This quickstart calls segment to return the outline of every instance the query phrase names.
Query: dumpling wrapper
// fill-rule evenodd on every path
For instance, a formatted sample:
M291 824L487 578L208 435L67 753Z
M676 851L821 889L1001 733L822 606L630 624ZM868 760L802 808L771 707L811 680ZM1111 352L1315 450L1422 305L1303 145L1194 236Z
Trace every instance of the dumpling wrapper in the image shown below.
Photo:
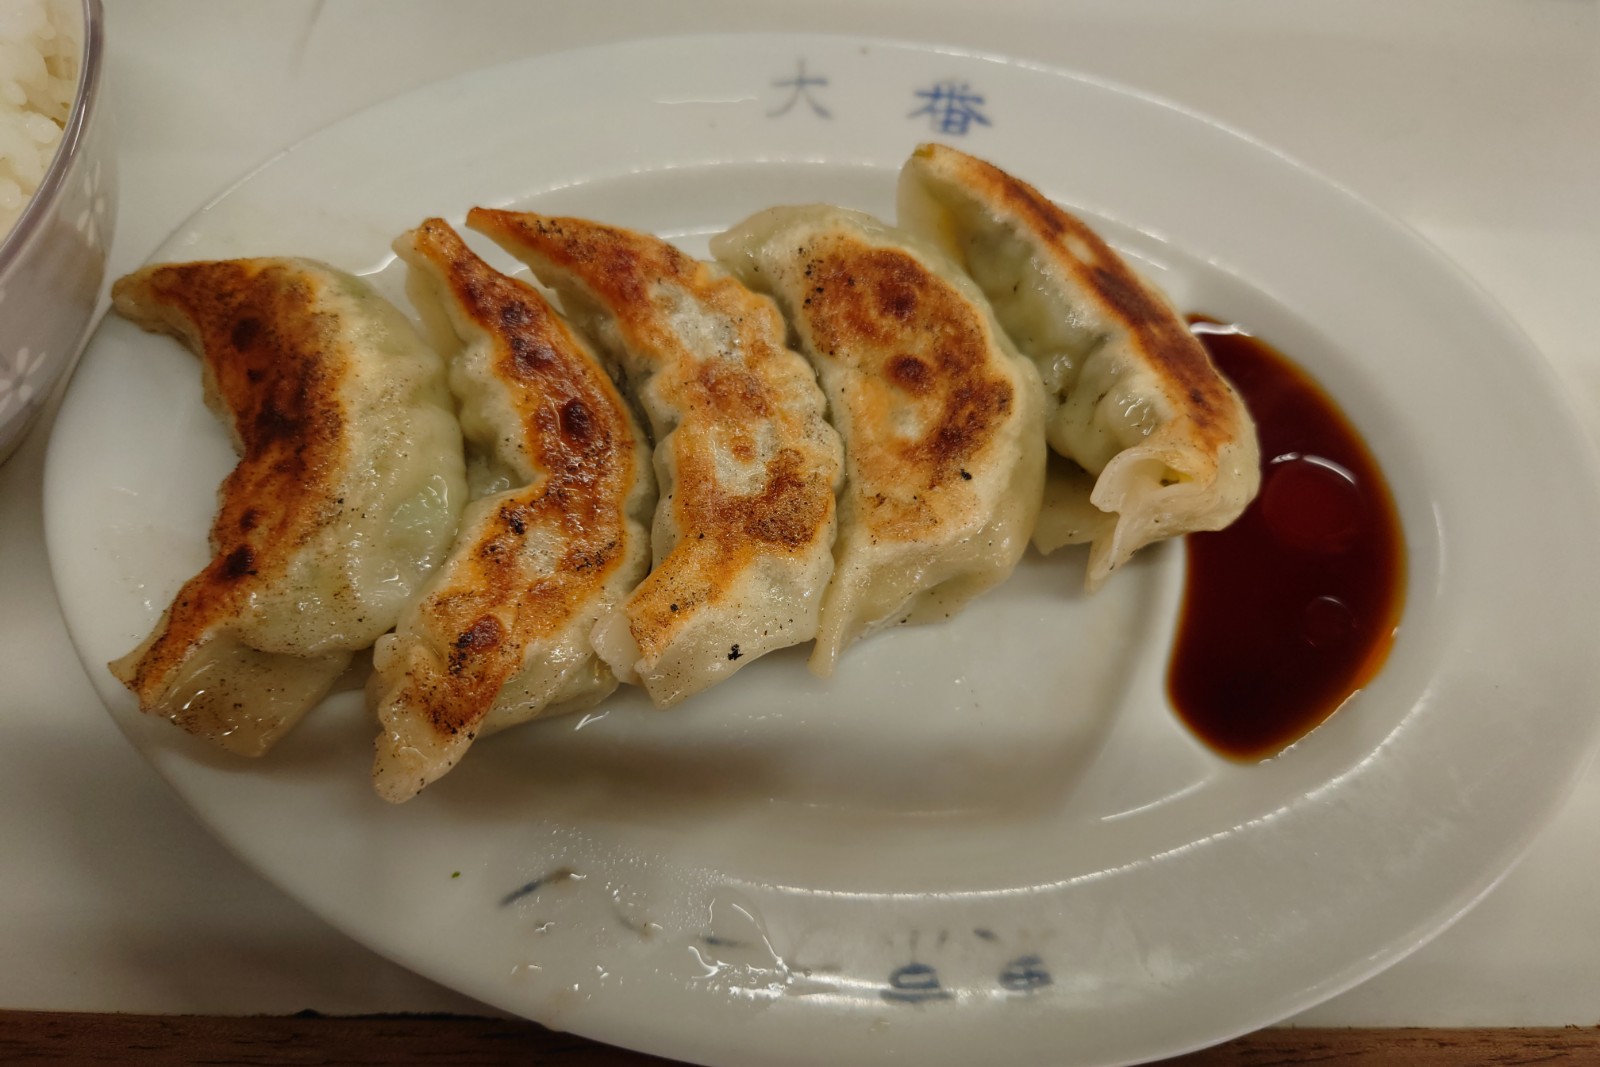
M977 289L943 253L860 212L819 205L768 209L712 239L712 253L749 286L774 295L820 379L845 446L846 480L841 496L835 573L823 599L817 646L809 664L815 674L830 676L841 652L856 639L886 625L946 618L972 597L1007 578L1028 545L1040 504L1045 457L1042 392L1034 366L1014 350Z
M322 698L353 656L389 629L449 545L466 495L461 440L445 383L444 364L399 312L362 280L312 260L272 258L156 265L124 277L112 289L117 312L145 329L173 334L201 357L206 403L229 428L242 459L221 485L208 566L184 585L144 643L109 667L138 697L141 707L241 755L261 755Z
M660 495L652 530L654 569L618 614L595 630L595 647L620 678L643 685L656 705L666 707L725 678L763 654L814 638L822 591L830 579L842 458L839 437L825 419L825 400L808 363L785 344L785 328L775 306L711 264L701 263L655 237L579 219L474 209L467 224L492 238L559 293L566 311L620 367L651 424L656 443L654 459Z
M1092 541L1087 579L1091 592L1140 548L1158 540L1193 531L1223 529L1239 516L1260 488L1259 453L1254 426L1243 404L1164 296L1140 277L1089 227L1025 183L982 161L942 145L921 145L904 166L899 183L899 224L935 241L951 253L984 291L1014 343L1037 365L1044 383L1048 440L1055 452L1081 467L1091 478L1054 470L1034 541L1043 552L1076 541ZM1093 479L1089 502L1113 521L1100 521L1083 506L1083 490Z
M474 470L482 468L490 483L510 486L469 503L449 555L390 634L378 639L370 690L380 723L373 777L380 796L402 802L453 768L477 737L533 718L591 708L619 684L590 643L594 627L617 612L649 567L648 526L655 493L647 441L624 401L592 352L531 285L499 273L474 254L444 221L432 218L396 241L395 250L410 268L407 287L450 358L449 379Z

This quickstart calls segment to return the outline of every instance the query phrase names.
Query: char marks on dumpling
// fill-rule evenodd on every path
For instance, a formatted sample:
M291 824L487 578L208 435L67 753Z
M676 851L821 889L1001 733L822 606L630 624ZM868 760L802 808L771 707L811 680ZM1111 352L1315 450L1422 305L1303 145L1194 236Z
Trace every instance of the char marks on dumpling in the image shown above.
M460 436L450 405L441 361L397 310L359 279L308 259L258 259L155 265L123 278L112 288L115 310L145 329L173 334L201 357L207 404L229 427L241 460L224 481L210 536L212 561L182 587L145 642L110 668L136 694L144 711L160 714L236 753L259 756L323 696L352 657L390 627L450 541L465 495Z
M1025 551L1039 505L1044 465L1041 390L1034 367L1010 346L981 294L942 253L861 213L824 206L769 208L712 240L714 254L748 284L775 296L819 375L846 450L846 483L842 493L835 575L824 596L813 671L827 677L844 647L882 625L947 617L971 597L1006 578Z
M701 263L653 236L582 220L474 208L467 224L493 238L560 294L565 309L621 368L652 425L660 494L653 530L654 570L627 601L625 612L597 626L594 645L619 677L642 684L658 706L670 705L726 677L767 652L815 637L820 593L832 573L836 491L841 471L840 439L824 417L825 401L807 362L786 347L784 325L775 307L712 265Z
M434 322L443 319L453 333L449 378L472 459L512 487L472 501L449 556L401 619L395 633L379 639L371 690L380 723L373 782L386 800L403 801L450 769L478 735L531 719L590 707L616 688L616 675L596 656L590 637L596 625L616 613L649 567L648 521L655 496L648 444L622 397L593 354L531 285L499 273L474 254L444 221L431 218L395 243L410 268L413 297Z
M1170 304L1090 228L1027 184L991 165L943 145L922 145L904 166L899 187L900 224L939 243L956 258L984 291L1017 347L1037 364L1045 387L1047 437L1054 451L1089 474L1054 470L1035 542L1045 551L1073 541L1092 541L1087 586L1092 590L1143 545L1190 531L1220 529L1235 520L1260 486L1259 455L1253 424L1242 403ZM1096 521L1081 499L1090 484L1089 502L1110 521Z

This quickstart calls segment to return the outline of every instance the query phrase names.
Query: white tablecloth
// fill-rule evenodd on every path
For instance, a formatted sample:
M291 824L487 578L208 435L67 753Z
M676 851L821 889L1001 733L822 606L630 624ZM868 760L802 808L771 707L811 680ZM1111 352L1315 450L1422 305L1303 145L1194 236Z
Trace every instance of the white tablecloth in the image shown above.
M1453 257L1519 321L1569 384L1588 422L1600 428L1600 353L1592 323L1600 274L1600 5L1584 1L1358 0L1289 4L1270 0L987 0L815 0L803 5L754 0L599 2L311 0L107 0L111 99L120 125L121 211L111 262L113 276L136 266L181 220L257 163L311 131L394 93L482 66L607 39L699 30L804 29L943 41L1055 63L1151 91L1218 117L1300 158L1402 218ZM216 1013L476 1011L476 1004L400 969L339 935L234 859L200 827L118 733L90 687L60 619L42 540L39 491L48 420L0 474L0 1009ZM1589 881L1600 846L1600 770L1592 772L1514 872L1481 905L1428 946L1382 975L1299 1018L1324 1025L1594 1025L1600 1017L1600 910Z

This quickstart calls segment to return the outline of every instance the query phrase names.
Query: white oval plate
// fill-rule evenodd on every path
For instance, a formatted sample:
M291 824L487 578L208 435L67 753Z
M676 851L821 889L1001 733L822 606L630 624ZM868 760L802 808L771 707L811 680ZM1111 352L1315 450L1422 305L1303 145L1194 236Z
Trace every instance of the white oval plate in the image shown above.
M1179 1053L1283 1018L1371 975L1442 929L1508 869L1581 771L1595 736L1600 577L1588 562L1600 516L1594 461L1537 354L1459 274L1401 227L1299 165L1195 115L1061 71L938 48L826 37L716 36L638 42L534 59L425 89L347 119L280 156L198 214L153 259L305 254L371 274L399 297L388 241L430 213L459 219L472 204L533 206L651 229L703 254L705 235L773 202L828 200L891 215L894 173L916 141L942 138L1003 165L1094 220L1189 308L1246 324L1305 364L1350 413L1391 478L1410 547L1406 614L1389 665L1335 717L1279 758L1251 767L1224 762L1196 743L1168 713L1161 682L1181 580L1181 551L1154 549L1090 601L1079 595L1083 555L1026 560L1013 580L946 625L894 632L854 648L831 683L810 678L798 650L772 656L677 711L653 716L630 694L585 717L529 726L481 743L457 770L406 807L386 806L367 784L372 728L356 691L337 694L266 760L239 763L138 712L101 664L136 644L180 582L202 564L215 487L233 462L224 434L202 407L196 362L171 342L109 320L90 348L57 423L46 480L47 539L73 637L117 722L212 828L267 876L363 943L457 990L556 1027L673 1057L720 1063L1014 1062L1115 1063Z

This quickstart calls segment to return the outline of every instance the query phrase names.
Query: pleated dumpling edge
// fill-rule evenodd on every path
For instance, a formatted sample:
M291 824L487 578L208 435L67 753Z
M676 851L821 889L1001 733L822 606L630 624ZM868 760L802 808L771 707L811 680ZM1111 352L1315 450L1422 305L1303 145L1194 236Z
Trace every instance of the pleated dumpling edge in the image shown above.
M1038 368L1044 385L1047 436L1054 452L1068 462L1054 468L1035 540L1041 551L1080 541L1092 542L1086 585L1092 591L1143 546L1184 533L1225 528L1239 516L1260 488L1260 456L1253 423L1243 403L1164 296L1137 273L1092 229L1028 185L998 168L947 146L929 144L918 147L900 173L898 205L900 225L945 247L984 291L1014 343Z

